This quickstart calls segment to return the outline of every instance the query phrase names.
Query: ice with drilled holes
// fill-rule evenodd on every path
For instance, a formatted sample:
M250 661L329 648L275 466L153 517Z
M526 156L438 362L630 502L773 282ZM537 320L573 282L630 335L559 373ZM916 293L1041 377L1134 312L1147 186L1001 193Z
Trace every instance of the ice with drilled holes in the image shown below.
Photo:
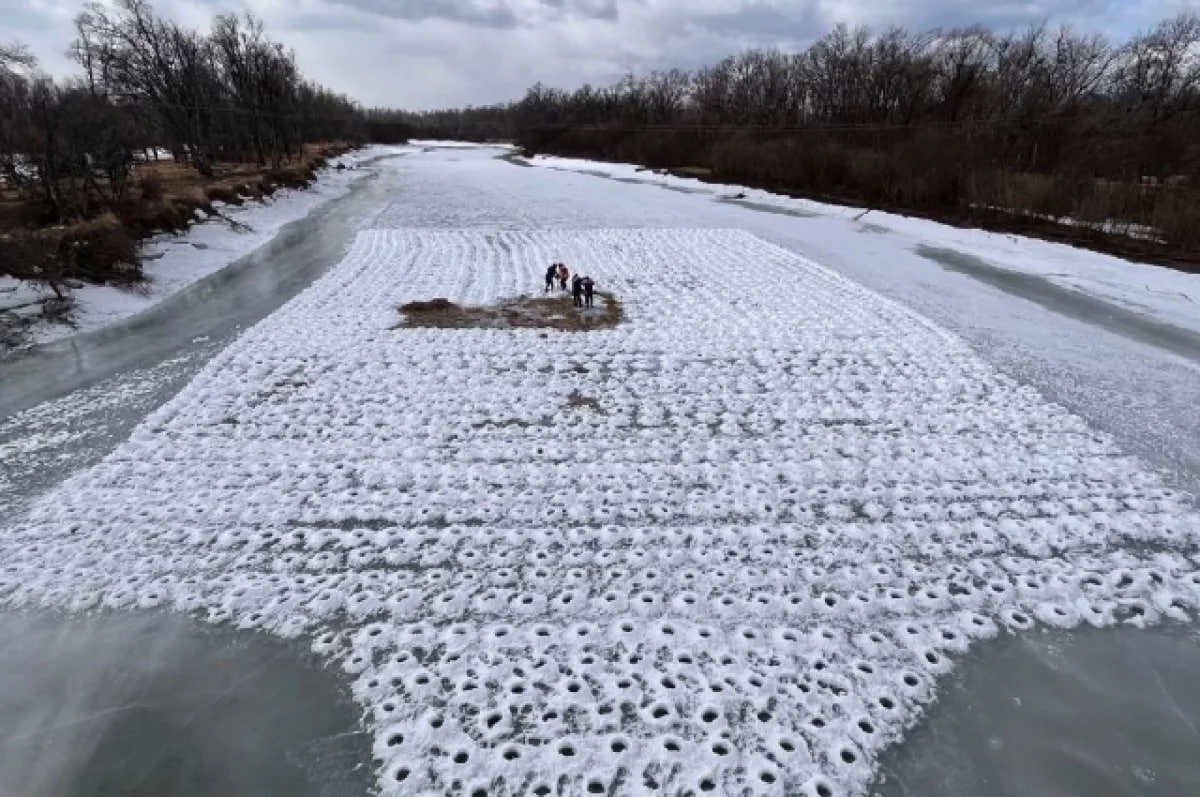
M985 365L957 339L892 301L745 232L689 229L493 231L365 230L341 265L221 353L109 456L36 504L26 525L0 541L0 594L10 606L48 605L78 611L164 607L286 636L301 636L348 673L372 733L382 794L715 794L862 795L879 753L915 722L957 657L976 641L1037 626L1141 624L1188 616L1200 600L1199 524L1185 497L1175 495L1076 418ZM546 264L560 259L623 302L624 324L598 331L398 328L400 303L437 296L479 305L539 290Z

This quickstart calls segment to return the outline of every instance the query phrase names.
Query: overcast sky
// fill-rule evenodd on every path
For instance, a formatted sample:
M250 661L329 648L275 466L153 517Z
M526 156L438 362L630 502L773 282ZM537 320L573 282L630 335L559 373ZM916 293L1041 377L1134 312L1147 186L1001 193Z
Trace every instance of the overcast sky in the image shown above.
M693 67L753 45L800 49L840 21L880 26L899 23L911 28L953 27L977 22L1000 30L1046 21L1067 23L1120 38L1181 10L1200 6L1200 0L155 0L157 11L204 29L216 12L249 10L265 20L271 36L295 49L307 75L364 103L416 109L486 103L519 98L526 87L538 81L571 89L585 82L605 84L628 72L675 66ZM46 70L62 75L75 71L63 53L72 38L72 20L82 0L0 0L0 41L20 40L31 46Z

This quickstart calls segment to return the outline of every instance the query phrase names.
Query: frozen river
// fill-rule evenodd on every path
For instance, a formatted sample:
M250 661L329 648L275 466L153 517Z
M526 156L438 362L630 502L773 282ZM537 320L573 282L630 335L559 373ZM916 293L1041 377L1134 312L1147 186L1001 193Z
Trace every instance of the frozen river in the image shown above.
M718 190L512 164L490 150L433 150L377 165L379 175L247 260L124 330L73 338L0 367L0 503L8 528L0 547L0 599L14 609L175 611L301 641L339 673L364 713L362 756L384 793L610 793L947 794L1172 793L1195 782L1197 706L1188 689L1200 667L1189 619L1200 598L1195 544L1200 528L1187 492L1200 484L1200 381L1187 306L1170 300L1139 305L1090 278L1113 268L1106 259L1044 244L803 205L735 200ZM535 290L554 259L592 276L623 303L626 323L612 330L396 329L399 303L438 296L481 305ZM1168 737L1089 734L1095 716L1152 724L1166 715L1183 730ZM958 769L922 763L947 753L930 736L974 722L975 734L956 731ZM1084 774L1041 782L1027 751L1072 764ZM1023 253L1060 271L1006 280L1003 265ZM1108 687L1127 678L1157 686L1129 706ZM1056 653L1057 705L1046 702L1045 644ZM1006 759L994 747L1005 735L1026 745ZM1017 768L1026 779L986 781L970 778ZM1163 677L1152 653L1169 649L1174 675ZM1042 628L1104 627L1067 638ZM1174 631L1111 630L1169 623ZM1133 643L1152 652L1140 658L1120 653Z

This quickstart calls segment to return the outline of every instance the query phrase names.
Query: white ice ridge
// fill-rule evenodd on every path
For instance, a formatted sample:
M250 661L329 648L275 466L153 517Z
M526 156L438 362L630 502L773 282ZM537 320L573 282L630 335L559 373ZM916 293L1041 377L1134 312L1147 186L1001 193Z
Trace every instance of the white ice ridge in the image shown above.
M165 607L285 635L310 635L315 649L348 671L374 737L382 794L712 794L863 795L881 749L900 738L934 696L937 680L974 641L1037 625L1144 623L1190 615L1200 599L1196 517L1189 505L1073 416L985 365L957 339L895 303L746 233L720 230L375 231L361 233L344 263L230 346L111 455L37 504L27 525L0 540L0 593L7 604L91 609ZM610 330L396 329L398 303L441 296L472 305L539 290L546 265L559 259L623 301L627 323Z

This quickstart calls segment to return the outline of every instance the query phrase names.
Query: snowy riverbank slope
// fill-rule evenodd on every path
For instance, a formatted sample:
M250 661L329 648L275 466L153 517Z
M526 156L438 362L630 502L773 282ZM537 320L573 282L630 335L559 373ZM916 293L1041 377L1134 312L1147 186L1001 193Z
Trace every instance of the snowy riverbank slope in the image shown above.
M1079 419L981 361L961 340L900 305L747 232L715 229L477 229L362 231L347 259L289 304L240 337L100 464L73 477L36 504L27 522L0 538L0 603L73 609L166 607L287 636L303 635L350 676L374 736L382 793L630 794L739 793L848 797L865 793L878 753L916 721L962 650L1007 628L1153 622L1194 612L1200 603L1200 521L1185 502ZM473 305L536 290L546 263L559 258L621 298L628 321L616 329L581 334L532 329L395 329L398 303L438 296Z
M320 172L317 182L307 190L282 189L262 202L248 201L242 206L215 203L220 214L242 225L236 229L220 216L209 216L182 235L161 234L145 242L142 247L146 283L130 288L87 284L70 292L75 302L71 324L37 321L31 331L29 345L44 343L100 328L145 311L172 294L217 271L269 241L285 226L346 193L353 182L364 175L360 164L387 154L413 151L407 147L369 147L332 159L329 168ZM48 295L48 289L0 276L0 311L32 302ZM348 167L337 171L338 164Z

